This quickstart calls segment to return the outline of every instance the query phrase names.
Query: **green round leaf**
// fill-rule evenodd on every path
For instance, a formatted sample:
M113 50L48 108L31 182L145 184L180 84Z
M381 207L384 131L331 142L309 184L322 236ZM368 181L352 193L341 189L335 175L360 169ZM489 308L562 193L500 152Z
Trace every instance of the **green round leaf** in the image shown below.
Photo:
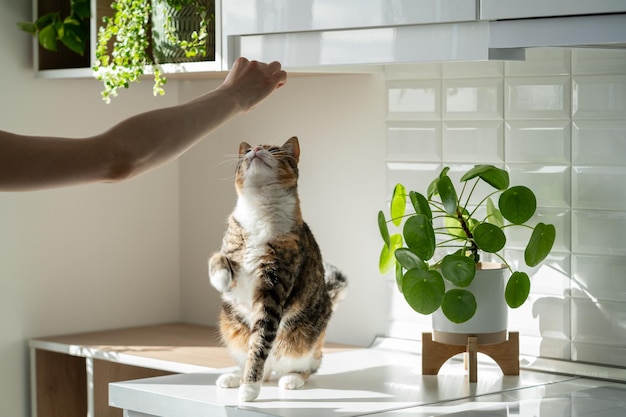
M424 314L430 314L437 310L441 305L445 291L445 285L442 277L436 270L424 271L417 268L413 268L405 273L402 279L402 292L409 306L419 313Z
M454 187L450 178L446 175L440 178L437 187L439 194L445 209L446 213L453 215L456 213L458 202L456 191Z
M500 211L496 207L491 198L488 198L486 207L487 217L486 221L498 227L502 228L504 225L504 220L502 215Z
M380 234L385 243L389 248L390 245L390 237L388 228L386 220L382 211L379 211L377 219L378 221L378 225Z
M499 200L498 205L501 213L507 220L514 224L522 224L529 220L535 213L537 204L535 195L530 189L524 186L516 186L510 188L501 194Z
M395 250L402 246L402 238L400 234L395 234L390 237L390 245L383 245L380 255L379 260L379 270L381 274L385 274L389 272L393 266L395 262L395 258L394 254Z
M430 199L435 195L438 195L438 185L440 178L446 176L450 169L450 168L446 166L446 167L443 168L438 177L435 178L429 185L427 191L427 198Z
M394 225L399 226L401 222L405 212L406 208L406 191L405 187L401 184L397 184L395 185L392 197L390 211L391 209L391 219Z
M402 295L402 283L403 273L404 271L401 265L397 262L396 263L395 270L395 274L396 284L399 291Z
M527 274L523 272L514 272L508 280L505 290L505 299L508 305L512 308L518 308L527 300L530 290L530 280Z
M403 233L404 239L408 247L424 261L431 259L435 251L435 234L430 220L422 214L417 214L408 218L403 228Z
M426 198L421 194L414 191L411 191L409 194L410 199L413 206L416 214L421 214L425 215L428 219L432 219L432 212L429 204Z
M458 239L463 240L467 239L467 237L460 222L457 217L449 216L445 216L444 221L444 226L446 227L447 233L453 237Z
M491 165L477 165L461 177L460 181L464 182L474 178L478 177L498 190L504 190L508 188L509 184L509 174L504 170Z
M500 251L504 246L506 242L506 238L503 231L498 227L489 223L479 223L473 230L474 239L478 247L485 252L492 253Z
M556 235L555 225L549 224L545 224L540 222L535 227L524 253L526 264L531 267L536 266L544 260L550 252L554 243Z
M458 287L467 287L473 281L476 271L476 266L472 259L465 256L452 254L445 256L442 260L441 270L442 270L443 277Z
M419 258L420 257L408 248L398 248L395 252L395 257L399 264L406 270L414 268L420 268L418 269L428 270L428 265L424 261Z
M452 289L445 293L441 306L444 314L452 323L462 323L467 321L473 317L476 311L477 307L476 299L472 293L463 289Z

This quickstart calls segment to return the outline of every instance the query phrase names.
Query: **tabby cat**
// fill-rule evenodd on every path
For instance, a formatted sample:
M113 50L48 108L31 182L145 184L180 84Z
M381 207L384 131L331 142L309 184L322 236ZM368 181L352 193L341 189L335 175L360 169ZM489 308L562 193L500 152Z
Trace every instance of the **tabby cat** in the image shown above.
M309 376L317 371L321 362L325 331L333 309L343 296L347 286L346 279L335 267L323 263L319 248L310 229L302 219L297 187L300 148L297 137L292 137L281 147L265 145L253 147L241 142L235 182L238 198L235 209L230 216L220 252L213 254L209 260L209 273L211 284L221 293L223 302L220 317L221 337L240 366L240 371L221 375L216 382L219 387L228 388L239 387L239 401L252 401L258 397L262 382L268 380L272 373L279 377L278 385L285 389L296 389L302 387Z

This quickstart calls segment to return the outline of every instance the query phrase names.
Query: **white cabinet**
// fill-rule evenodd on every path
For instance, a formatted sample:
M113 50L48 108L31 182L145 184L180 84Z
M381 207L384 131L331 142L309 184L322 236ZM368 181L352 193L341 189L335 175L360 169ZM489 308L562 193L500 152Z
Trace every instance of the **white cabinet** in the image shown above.
M234 0L222 3L223 51L227 52L223 67L230 67L237 56L264 61L279 60L287 69L316 71L345 69L367 71L367 64L386 64L410 62L486 60L490 58L488 23L478 21L478 3L474 0L398 0L393 2L386 0L292 0ZM504 51L510 56L519 56L518 51Z
M355 28L375 27L427 23L476 20L477 16L476 0L340 0L230 0L222 4L223 31L227 35L252 34Z
M566 16L626 12L626 0L513 0L480 0L480 18L487 20L511 19L541 17L560 16Z

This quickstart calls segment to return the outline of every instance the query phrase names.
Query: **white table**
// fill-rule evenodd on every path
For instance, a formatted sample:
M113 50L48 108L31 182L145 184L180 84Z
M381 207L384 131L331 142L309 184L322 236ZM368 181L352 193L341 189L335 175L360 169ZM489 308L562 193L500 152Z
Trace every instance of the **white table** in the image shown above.
M353 416L410 409L414 407L449 401L454 401L578 379L577 377L531 372L522 370L520 376L503 376L499 368L493 363L478 363L478 383L470 384L462 362L453 360L445 364L438 376L421 376L421 360L418 343L380 339L371 348L330 354L325 356L319 372L313 376L302 389L291 391L283 390L277 387L276 381L271 381L263 385L258 399L254 402L238 404L237 389L222 389L215 386L216 379L224 370L198 373L182 374L113 383L109 384L109 405L124 409L126 417L267 416L300 417Z

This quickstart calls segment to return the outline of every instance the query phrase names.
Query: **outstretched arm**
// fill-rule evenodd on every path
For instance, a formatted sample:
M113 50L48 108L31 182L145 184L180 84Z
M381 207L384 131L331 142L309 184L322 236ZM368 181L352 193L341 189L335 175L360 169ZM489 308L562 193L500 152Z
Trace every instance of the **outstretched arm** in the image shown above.
M118 181L133 177L175 159L219 126L237 114L250 110L286 82L286 75L277 61L267 64L240 58L235 63L225 80L218 88L195 99L177 106L150 111L129 118L96 136L80 139L26 136L0 131L0 191L24 191L95 182Z

